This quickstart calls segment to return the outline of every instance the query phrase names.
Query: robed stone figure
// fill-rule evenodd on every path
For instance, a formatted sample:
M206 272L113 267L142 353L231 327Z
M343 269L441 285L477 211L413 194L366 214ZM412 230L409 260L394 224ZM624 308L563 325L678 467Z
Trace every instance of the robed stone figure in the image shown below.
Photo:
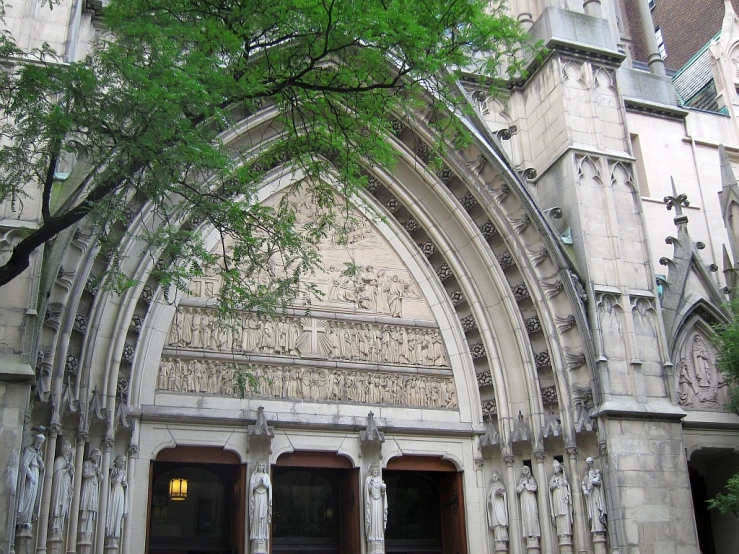
M541 534L539 520L537 500L536 493L538 489L538 485L528 466L523 466L522 475L518 483L516 490L520 498L523 537L532 543L537 542Z
M252 546L252 554L266 554L268 550L268 543L272 511L272 490L270 478L267 472L266 462L260 460L250 479L249 492L249 504L250 538Z
M21 476L18 494L18 506L16 523L20 528L30 529L33 521L37 520L40 502L41 489L44 473L44 467L42 447L45 441L44 435L39 434L34 436L33 443L24 449L20 469Z
M551 517L556 530L560 545L567 545L571 544L572 538L572 525L573 521L572 504L572 495L571 488L563 468L559 461L553 460L553 469L554 473L549 482L549 500Z
M386 485L382 480L379 473L379 467L373 464L370 469L370 475L366 478L364 490L365 502L365 529L368 548L368 554L384 553L384 534L387 522L388 506L386 490Z
M606 517L607 511L603 489L602 475L600 469L594 467L594 462L593 458L587 457L586 462L588 469L582 481L582 489L585 496L591 528L591 533L604 533L606 530Z
M507 551L507 544L509 540L508 529L509 522L508 518L507 499L506 489L501 480L497 471L493 471L491 485L487 500L487 517L489 529L493 530L496 551Z
M62 445L62 453L55 460L53 470L53 478L51 495L50 518L50 527L53 534L62 534L69 511L73 492L74 460L72 447L69 441L65 440Z
M106 537L117 539L121 534L123 519L126 514L127 505L126 500L127 481L126 480L125 457L119 454L115 458L113 467L110 471L110 495L108 501L106 520Z
M102 479L102 471L100 467L101 453L99 449L92 449L87 460L83 462L82 475L82 483L80 499L80 517L79 532L85 539L89 540L95 527L95 521L97 518L99 502L99 490Z

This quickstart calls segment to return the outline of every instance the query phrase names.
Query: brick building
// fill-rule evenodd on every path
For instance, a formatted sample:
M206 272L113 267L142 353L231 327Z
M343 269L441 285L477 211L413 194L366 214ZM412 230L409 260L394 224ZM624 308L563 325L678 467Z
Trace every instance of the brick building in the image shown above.
M661 31L664 47L667 54L664 58L666 67L675 71L681 68L720 31L724 13L725 0L649 0L654 27ZM641 0L623 0L622 8L629 32L630 50L633 60L640 62L647 62L647 53L642 33L640 31L640 18L636 3ZM734 9L739 11L739 0L731 0Z

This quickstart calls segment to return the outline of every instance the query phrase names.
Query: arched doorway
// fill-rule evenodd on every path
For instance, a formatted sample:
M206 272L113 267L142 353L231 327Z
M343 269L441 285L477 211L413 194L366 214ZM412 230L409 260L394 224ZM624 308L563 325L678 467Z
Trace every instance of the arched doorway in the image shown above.
M244 465L240 464L237 455L214 448L195 448L181 447L163 451L152 464L147 547L148 554L243 554L244 538Z
M420 456L401 456L390 460L382 474L387 487L389 509L385 539L386 553L391 554L459 554L467 552L463 474L450 462L440 458Z
M358 554L361 550L360 544L359 523L361 497L359 491L359 469L353 467L349 459L331 452L295 452L283 454L272 468L273 497L272 554L296 554L307 552L314 554Z
M721 554L734 552L739 538L739 528L736 524L736 516L732 514L722 514L716 510L708 510L706 500L713 498L720 492L726 492L724 488L729 478L735 474L739 467L739 454L731 448L712 448L700 448L692 453L688 465L695 517L700 547L702 554Z

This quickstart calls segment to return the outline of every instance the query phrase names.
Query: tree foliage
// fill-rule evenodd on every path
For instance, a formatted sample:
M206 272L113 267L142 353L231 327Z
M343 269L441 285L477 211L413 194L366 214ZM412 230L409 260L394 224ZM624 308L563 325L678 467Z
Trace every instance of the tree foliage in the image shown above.
M157 266L157 279L167 288L186 289L188 281L215 260L203 245L198 224L217 230L224 245L221 307L270 307L295 294L300 276L320 263L314 248L330 226L338 224L345 202L364 182L362 166L392 166L394 156L386 138L392 113L401 116L424 96L441 115L465 106L457 82L465 69L485 78L486 86L494 88L507 73L520 73L525 34L499 1L459 0L112 0L103 13L106 33L83 60L65 64L47 46L29 53L18 50L6 32L0 42L0 56L14 60L13 68L0 74L0 199L21 212L30 198L41 197L40 224L16 245L8 262L0 268L0 285L6 284L27 268L32 252L81 220L111 261L101 280L106 288L121 289L134 284L121 270L121 241L143 241L153 256L166 262ZM291 190L278 205L266 206L256 200L257 189L267 170L284 163L307 177L293 184L318 207L321 217L310 225L296 226L297 205ZM272 124L276 137L262 144L237 149L223 140L246 115L271 108L280 112ZM440 115L430 120L438 133L437 154L464 134L456 118ZM277 256L289 270L260 285L254 276ZM153 213L152 225L130 226L133 200ZM69 176L59 176L62 164L70 165Z
M716 335L714 337L714 342L719 350L717 362L720 371L724 373L729 387L730 403L724 408L739 415L739 300L733 300L728 307L732 315L732 320L727 324L720 324L715 326ZM739 473L728 480L726 487L726 494L720 493L708 501L709 508L718 510L722 513L733 513L739 516Z

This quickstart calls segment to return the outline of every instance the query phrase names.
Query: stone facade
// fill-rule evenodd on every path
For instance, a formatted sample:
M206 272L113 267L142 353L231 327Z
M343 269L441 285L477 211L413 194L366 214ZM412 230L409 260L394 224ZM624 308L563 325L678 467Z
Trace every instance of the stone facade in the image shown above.
M619 3L513 0L510 9L550 50L540 67L503 97L490 98L469 85L471 145L448 153L440 170L424 162L431 134L420 106L412 119L393 128L400 161L391 174L366 168L369 184L356 203L347 245L329 236L321 247L325 271L310 278L326 296L309 310L297 304L271 318L247 311L230 321L217 320L210 309L220 283L217 264L190 285L190 293L167 298L151 274L157 265L134 244L124 244L124 262L139 284L119 296L94 289L94 277L104 264L84 223L37 255L28 271L5 288L0 309L0 454L6 468L0 489L0 552L144 553L153 500L148 490L155 462L173 448L212 448L231 454L243 468L244 484L297 453L333 453L357 472L354 486L382 490L382 473L405 460L433 460L460 477L450 501L468 552L683 554L725 550L738 531L714 514L710 551L700 508L693 505L696 472L705 477L715 466L714 455L725 456L717 476L737 457L739 417L725 412L726 384L717 370L710 326L727 318L723 303L735 294L739 233L732 216L739 207L739 191L732 167L739 164L738 117L682 110L663 76L634 70L626 54L627 34L617 14ZM36 0L17 1L5 23L24 49L48 41L69 59L81 58L103 28L91 2L62 1L53 11ZM39 501L28 525L15 525L24 455L39 433L45 437ZM712 48L718 93L735 90L734 42L739 24L730 9L724 16L725 37ZM30 198L20 216L4 205L0 222L0 256L4 256L22 231L39 223L38 205ZM357 518L363 553L382 550L378 503L368 521ZM240 552L263 552L267 548L264 527L249 525L256 512L245 507L243 543ZM51 500L65 470L72 480L67 517L55 517ZM263 185L259 200L273 203L291 177L274 170ZM249 116L231 141L246 142L270 125L269 118ZM92 478L100 480L96 517L91 518L86 487ZM203 241L215 251L219 237L203 226ZM358 270L350 275L341 270L350 261ZM708 480L704 491L717 492L717 482ZM269 266L260 280L281 268Z

